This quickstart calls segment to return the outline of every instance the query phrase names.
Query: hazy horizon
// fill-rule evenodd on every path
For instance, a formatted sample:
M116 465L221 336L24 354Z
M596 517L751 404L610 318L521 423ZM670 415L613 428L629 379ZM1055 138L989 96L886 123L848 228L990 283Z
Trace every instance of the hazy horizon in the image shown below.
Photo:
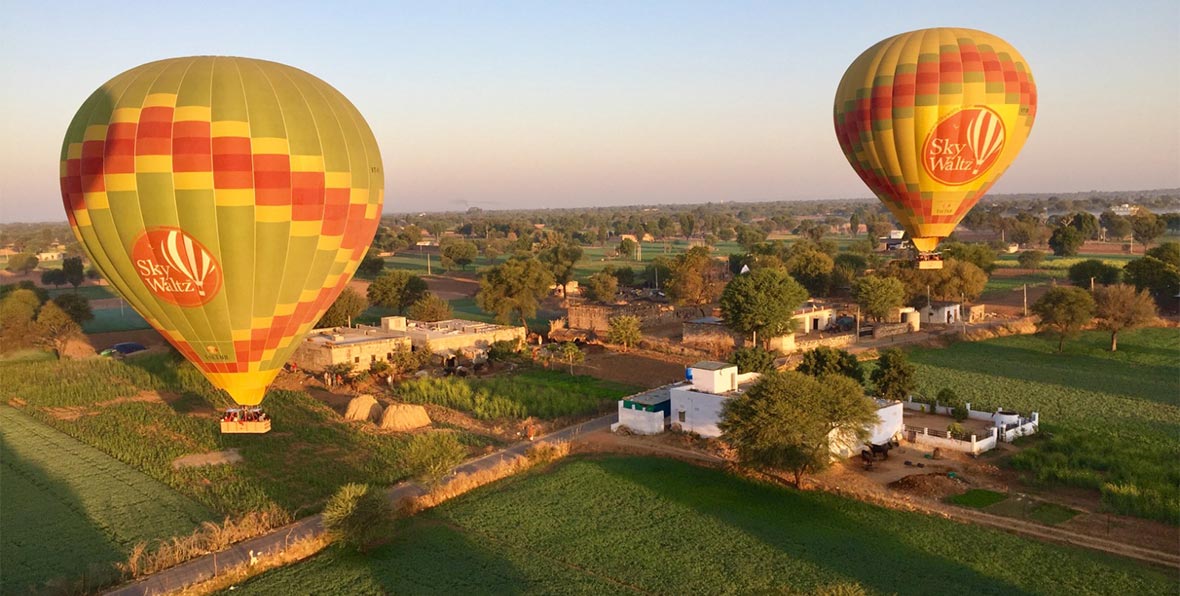
M1021 155L994 188L995 194L1065 193L1180 188L1180 69L1165 67L1180 51L1180 7L1171 2L1147 2L1131 10L1098 2L1055 5L992 2L981 8L918 3L818 5L796 3L719 5L682 3L570 5L516 2L497 6L348 4L339 8L210 2L185 7L132 2L116 11L88 3L69 8L23 4L9 6L0 30L6 42L0 162L0 222L64 220L57 180L61 138L76 109L97 86L126 69L159 58L198 54L243 55L275 60L309 71L341 90L365 114L381 146L386 169L386 213L531 208L873 198L845 161L832 131L831 104L838 81L853 58L880 39L915 28L950 25L982 29L1006 39L1029 60L1040 92L1037 122Z

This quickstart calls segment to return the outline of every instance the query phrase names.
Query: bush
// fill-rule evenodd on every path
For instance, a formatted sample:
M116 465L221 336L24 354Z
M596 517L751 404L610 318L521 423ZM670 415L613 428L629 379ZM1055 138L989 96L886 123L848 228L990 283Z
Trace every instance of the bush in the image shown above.
M745 347L734 351L730 356L728 362L737 365L739 373L747 373L751 372L768 373L776 370L774 363L779 353L766 350L756 346L754 347Z
M430 486L435 486L456 466L462 462L466 455L466 451L454 433L446 433L434 432L415 435L408 443L403 458L407 471L416 479Z
M522 351L521 342L514 340L500 340L491 344L488 351L488 358L493 361L498 361L502 362L519 358Z
M380 490L364 484L350 483L342 486L328 501L322 513L322 523L329 536L334 540L363 552L389 536L392 525L392 508L386 495Z
M951 415L959 422L966 420L968 417L968 410L965 404L951 388L944 388L937 393L936 401L941 405L946 406L951 408Z

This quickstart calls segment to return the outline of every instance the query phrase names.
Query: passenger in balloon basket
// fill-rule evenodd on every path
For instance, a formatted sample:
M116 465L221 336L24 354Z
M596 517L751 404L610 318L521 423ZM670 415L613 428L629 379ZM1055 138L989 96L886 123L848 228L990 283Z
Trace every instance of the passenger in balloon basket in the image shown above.
M916 255L916 260L917 268L925 270L939 269L943 269L943 258L941 252L923 252L919 251Z

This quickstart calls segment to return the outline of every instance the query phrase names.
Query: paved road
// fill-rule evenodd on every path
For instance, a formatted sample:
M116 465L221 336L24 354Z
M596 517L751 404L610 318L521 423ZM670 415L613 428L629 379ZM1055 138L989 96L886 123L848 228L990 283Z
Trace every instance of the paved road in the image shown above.
M214 577L220 570L249 562L251 551L256 557L283 550L289 543L322 533L321 515L314 515L255 538L239 543L224 551L204 556L111 590L106 594L120 596L145 596L166 593ZM457 474L470 473L492 468L504 460L522 456L535 444L568 441L582 434L609 427L618 417L614 413L571 426L541 437L532 442L523 442L499 451L467 461L453 469L448 479ZM426 489L414 482L404 482L389 488L389 497L395 504L405 498L424 494Z

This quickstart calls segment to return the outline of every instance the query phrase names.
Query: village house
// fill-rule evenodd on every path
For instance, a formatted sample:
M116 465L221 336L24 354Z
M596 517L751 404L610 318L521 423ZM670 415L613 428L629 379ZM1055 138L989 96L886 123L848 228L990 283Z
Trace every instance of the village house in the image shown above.
M524 327L510 327L460 319L431 322L408 320L405 316L382 317L380 326L340 327L314 330L296 350L292 357L292 362L304 369L321 370L330 365L350 363L358 367L365 367L378 360L391 360L397 350L428 349L445 359L456 358L478 361L485 357L489 346L498 341L525 341Z
M806 303L794 311L793 316L797 333L788 334L769 338L758 338L761 344L764 340L770 349L788 353L799 349L796 335L820 334L836 321L838 313L834 307L813 300ZM731 349L745 344L748 338L729 329L719 315L715 315L697 318L685 322L682 331L682 342L687 345L694 346ZM850 339L846 342L835 341L837 343L851 343Z

